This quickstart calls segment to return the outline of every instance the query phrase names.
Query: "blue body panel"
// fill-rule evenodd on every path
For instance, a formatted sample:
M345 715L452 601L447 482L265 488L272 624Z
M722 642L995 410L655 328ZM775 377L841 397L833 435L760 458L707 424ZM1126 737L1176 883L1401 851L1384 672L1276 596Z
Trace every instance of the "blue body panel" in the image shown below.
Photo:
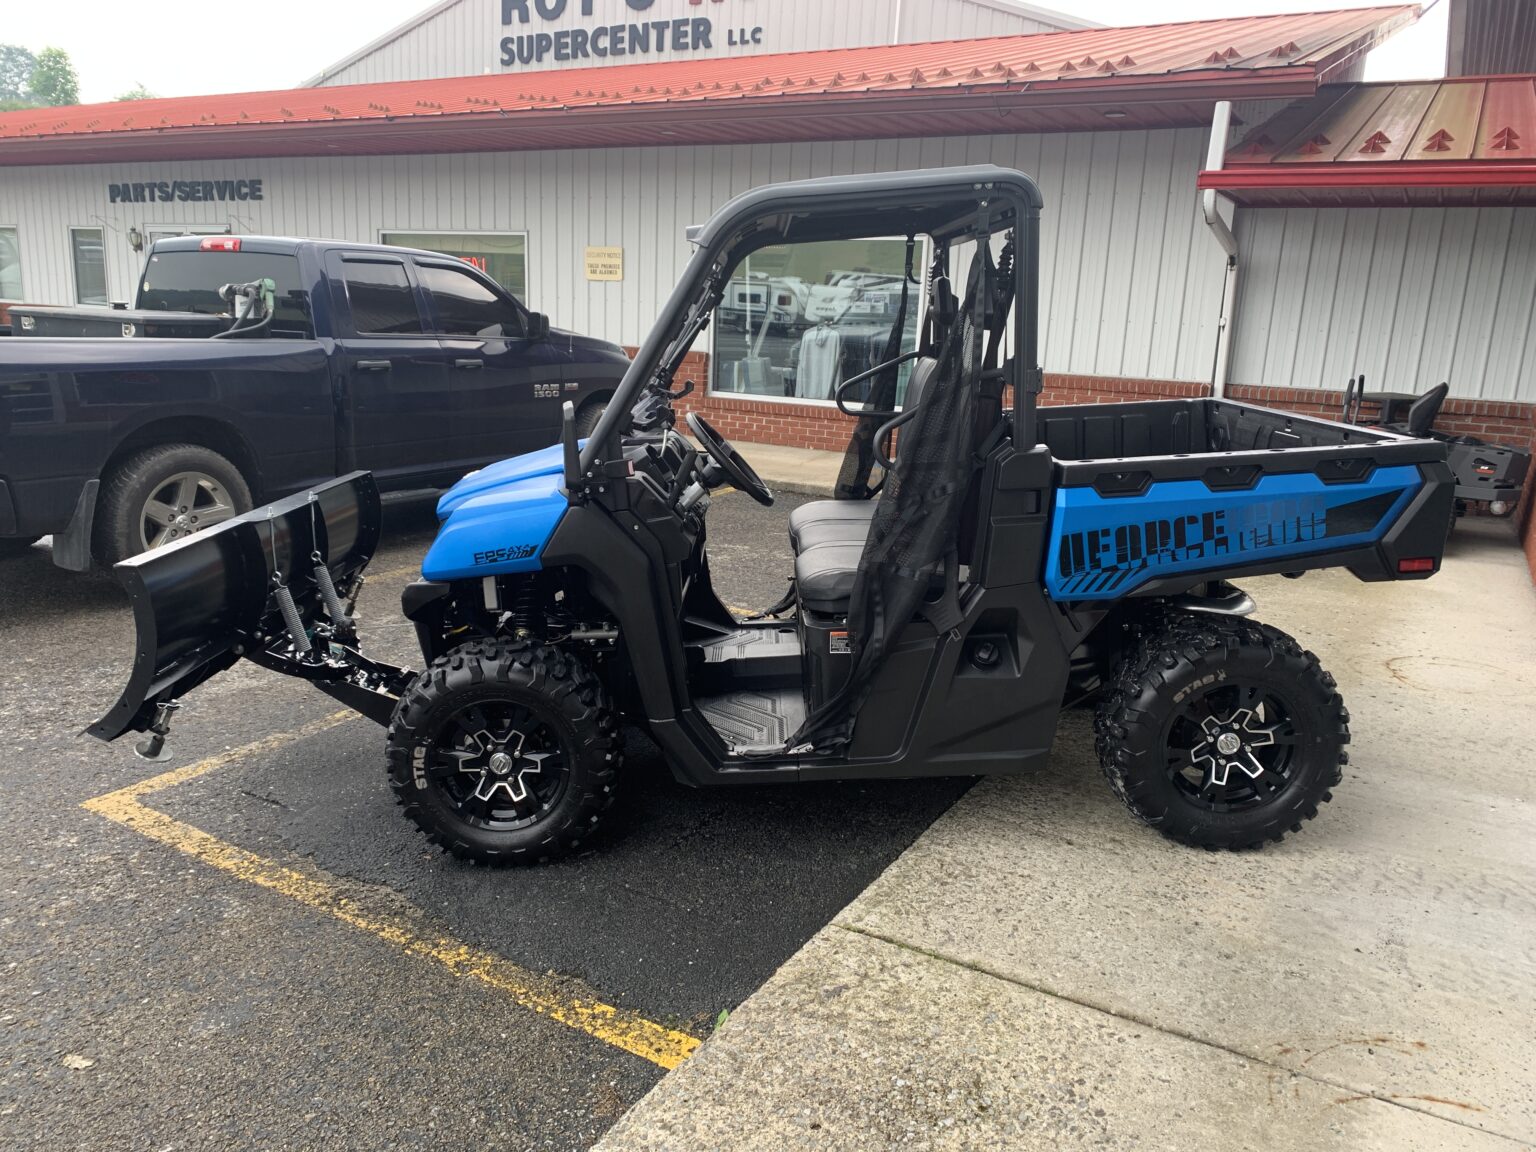
M423 562L422 573L426 580L443 581L537 571L543 566L539 556L569 505L563 489L562 451L558 446L500 462L466 477L442 496L437 506L441 527Z
M559 444L498 462L466 476L441 496L437 506L437 514L440 521L445 520L455 508L472 498L525 478L543 475L559 475L563 469L563 450Z
M1046 588L1057 601L1106 600L1121 598L1150 580L1186 573L1232 569L1292 557L1319 555L1378 542L1423 483L1417 466L1380 467L1361 481L1327 484L1311 473L1263 475L1251 490L1215 492L1199 480L1156 481L1141 495L1105 497L1089 487L1060 488L1056 491L1046 569Z

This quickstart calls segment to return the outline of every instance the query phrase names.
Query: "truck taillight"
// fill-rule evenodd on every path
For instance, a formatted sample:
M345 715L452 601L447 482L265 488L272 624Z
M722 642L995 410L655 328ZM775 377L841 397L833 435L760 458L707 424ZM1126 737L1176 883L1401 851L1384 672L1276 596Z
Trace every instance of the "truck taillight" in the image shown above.
M202 239L199 246L201 251L238 252L241 248L241 240L235 237L213 236Z
M1430 557L1412 558L1399 559L1398 568L1399 573L1406 574L1434 572L1436 561Z

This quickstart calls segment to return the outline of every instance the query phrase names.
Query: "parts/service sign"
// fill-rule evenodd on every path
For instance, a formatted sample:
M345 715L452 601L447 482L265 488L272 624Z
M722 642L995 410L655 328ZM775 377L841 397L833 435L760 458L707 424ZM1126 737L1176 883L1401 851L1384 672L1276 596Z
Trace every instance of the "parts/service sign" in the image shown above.
M502 26L519 30L500 39L500 63L505 67L532 67L554 62L577 61L599 64L613 58L698 52L763 44L763 27L755 25L721 27L703 12L705 0L656 4L658 0L501 0ZM678 17L665 9L683 8L687 13Z

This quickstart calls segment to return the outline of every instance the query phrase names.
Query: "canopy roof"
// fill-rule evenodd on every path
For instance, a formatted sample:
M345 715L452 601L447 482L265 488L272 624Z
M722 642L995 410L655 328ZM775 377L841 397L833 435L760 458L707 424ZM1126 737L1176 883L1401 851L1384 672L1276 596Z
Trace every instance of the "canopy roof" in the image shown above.
M675 60L659 63L33 109L0 114L0 166L292 155L327 156L844 139L1172 126L1206 122L1215 100L1307 96L1356 65L1365 51L1418 16L1417 4L1384 7L735 58Z
M1536 204L1536 74L1391 84L1359 84L1330 87L1251 130L1228 154L1222 170L1202 172L1198 186L1222 190L1241 204L1260 205Z

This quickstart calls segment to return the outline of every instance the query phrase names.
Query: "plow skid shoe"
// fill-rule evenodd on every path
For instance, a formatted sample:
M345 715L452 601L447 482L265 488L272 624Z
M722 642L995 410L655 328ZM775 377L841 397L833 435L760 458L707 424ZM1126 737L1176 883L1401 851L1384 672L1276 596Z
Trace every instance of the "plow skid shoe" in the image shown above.
M274 590L286 587L304 631L331 622L315 559L317 552L342 598L348 597L380 541L381 507L372 474L356 472L243 514L185 539L123 561L114 568L130 597L137 635L131 677L116 705L86 731L109 742L129 731L152 731L167 705L274 639L291 636Z

